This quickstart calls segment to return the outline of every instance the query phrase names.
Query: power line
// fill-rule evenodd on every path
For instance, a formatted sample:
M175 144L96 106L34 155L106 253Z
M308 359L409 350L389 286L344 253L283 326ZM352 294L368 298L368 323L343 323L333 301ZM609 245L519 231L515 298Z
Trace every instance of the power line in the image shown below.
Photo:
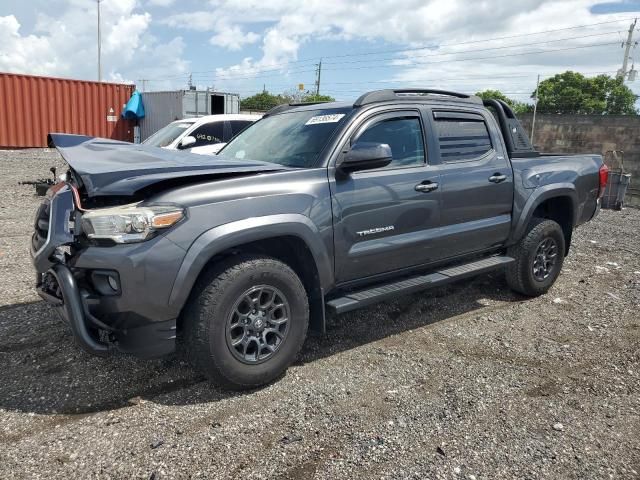
M507 36L476 40L461 42L456 42L426 46L373 51L338 55L325 55L324 58L343 58L347 57L375 55L383 53L398 53L437 48L466 45L530 36L552 33L562 31L578 29L601 25L617 23L629 20L629 17L626 18L608 21L547 30ZM272 68L286 66L292 64L304 63L316 60L308 57L308 59L294 60L277 64L268 65L261 69L255 69L252 73L259 73L277 71L281 71L283 68ZM194 71L193 74L201 74L214 73L225 68L237 67L237 64L229 67L221 67L211 70ZM178 78L183 78L185 74L163 77L163 79ZM499 49L505 47L495 47ZM564 41L564 39L556 41ZM224 74L231 77L229 74Z
M501 90L501 93L506 95L531 97L532 93L529 87L523 85L522 90L518 90L519 86L511 84L510 87L516 87L512 90ZM325 92L334 95L346 94L350 96L353 94L360 94L368 88L364 87L363 88L341 89L330 88ZM589 75L615 73L612 69L608 71L585 71L580 73L584 75ZM506 78L508 79L516 77L520 78L524 77L529 78L535 78L536 74L532 73L528 75L511 75L494 78ZM421 81L403 82L403 85L414 84L421 84L423 85L432 79L425 79ZM465 89L470 92L488 89L486 84L481 86ZM462 80L479 83L477 80L490 77L467 77ZM254 94L257 89L242 89L237 92L244 94ZM549 78L560 73L558 72L540 74L540 79L545 78ZM356 84L379 83L379 82L364 81L360 82L347 82L350 84ZM460 78L454 78L448 79L438 78L437 81L451 80L460 81ZM393 81L385 81L383 82L394 83ZM567 102L573 99L567 98Z
M551 43L562 42L579 39L589 38L608 35L617 34L617 31L610 31L610 32L563 38L523 44L522 43L518 44L469 50L453 52L442 52L423 55L417 55L409 58L422 58L443 56L456 55L470 53L509 49L514 48L546 44ZM337 62L330 62L326 65L348 64L355 63L369 62L374 60L351 60L353 61ZM383 58L377 59L374 61L386 61L404 59L401 57L392 57L390 58Z
M542 31L498 37L460 42L417 47L388 50L370 51L370 52L346 54L330 56L325 56L325 58L339 58L355 56L373 55L383 53L396 53L420 50L439 47L456 46L488 42L537 35L569 30L578 29L607 24L618 23L629 20L632 18L630 17L604 22L595 23Z
M501 79L524 78L534 78L539 72L532 72L530 73L511 75L492 75L486 76L476 75L465 77L455 76L457 77L444 77L428 78L417 80L408 81L395 79L389 80L349 81L351 82L324 82L324 85L342 85L365 84L394 83L402 82L404 84L423 83L426 81L473 81L485 79ZM598 71L580 72L584 75L601 74L615 73L616 71L608 70L606 71ZM562 72L554 72L552 73L541 73L541 78L550 77Z
M521 52L501 55L495 55L488 57L472 57L426 62L410 62L399 64L373 65L369 65L354 67L325 68L325 70L335 71L336 70L357 70L377 68L381 69L390 68L405 68L413 66L419 66L444 63L448 63L490 59L503 58L518 56L533 55L581 49L613 45L617 45L619 42L607 42L603 43L583 45L553 49ZM202 77L201 80L213 80L218 81L281 77L282 73L269 75L251 74L240 76L212 76ZM317 69L311 70L290 71L289 74L296 74L309 73L313 72L317 74ZM157 78L153 81L160 81L170 79L173 77ZM180 78L187 78L187 74L183 74ZM455 52L460 55L466 52ZM512 49L517 46L511 46Z
M518 56L533 55L565 51L598 47L616 45L619 43L606 42L608 43L603 43L569 47L557 49L522 52L517 53L485 57L473 57L457 59L445 60L430 62L415 62L392 65L372 65L356 67L328 68L325 70L355 70L377 68L392 68L416 66L426 66L434 64L458 62L477 60L483 60Z

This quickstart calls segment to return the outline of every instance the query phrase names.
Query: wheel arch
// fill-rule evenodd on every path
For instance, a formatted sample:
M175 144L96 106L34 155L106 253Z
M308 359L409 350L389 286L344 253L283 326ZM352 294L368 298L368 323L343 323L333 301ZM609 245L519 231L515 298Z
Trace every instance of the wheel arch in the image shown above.
M308 218L302 215L293 214L252 218L219 226L205 232L190 247L180 268L172 289L169 302L183 309L197 280L208 265L217 260L242 253L259 254L275 258L290 266L301 279L309 296L311 317L309 326L314 330L325 332L324 301L324 293L333 285L333 265L330 260L332 256L323 243L320 234Z
M571 184L563 184L561 185L549 185L536 190L528 199L518 220L509 243L512 244L517 242L526 234L527 228L533 218L536 217L545 218L556 221L562 228L565 240L565 255L568 253L571 242L573 229L577 222L578 214L578 196L574 186Z

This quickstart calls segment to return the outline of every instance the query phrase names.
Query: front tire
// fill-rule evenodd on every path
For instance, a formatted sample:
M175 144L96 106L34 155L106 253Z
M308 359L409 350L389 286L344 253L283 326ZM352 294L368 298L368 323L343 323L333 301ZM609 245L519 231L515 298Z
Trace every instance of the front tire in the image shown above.
M562 229L558 223L552 220L539 218L534 218L531 223L526 234L519 243L509 248L507 254L515 259L515 262L509 265L506 273L507 283L512 290L528 296L538 296L547 292L555 282L560 273L565 255L565 239Z
M235 390L251 389L267 384L280 376L295 359L305 340L309 319L309 310L306 290L296 273L286 264L270 257L242 255L229 258L205 271L197 283L184 315L186 346L190 358L195 367L224 388Z

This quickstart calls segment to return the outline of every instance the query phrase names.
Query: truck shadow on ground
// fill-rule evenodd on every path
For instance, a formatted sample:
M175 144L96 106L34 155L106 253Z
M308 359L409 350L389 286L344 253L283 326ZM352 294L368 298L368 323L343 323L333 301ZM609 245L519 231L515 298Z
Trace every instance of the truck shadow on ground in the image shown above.
M0 391L0 409L41 414L88 414L126 407L147 400L162 404L177 405L213 402L249 393L224 392L192 370L180 353L162 360L146 361L118 354L105 359L93 357L83 352L75 345L67 327L59 321L55 313L43 301L0 308L0 374L3 382ZM389 336L422 327L460 315L486 308L487 301L510 302L524 299L509 291L501 274L491 274L430 291L406 296L362 310L329 318L327 335L310 335L296 364L301 365L382 339Z

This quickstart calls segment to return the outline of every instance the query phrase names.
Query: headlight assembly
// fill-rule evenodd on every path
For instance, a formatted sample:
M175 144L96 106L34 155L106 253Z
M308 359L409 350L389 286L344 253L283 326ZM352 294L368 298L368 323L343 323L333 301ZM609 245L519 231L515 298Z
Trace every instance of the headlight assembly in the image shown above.
M82 228L89 239L107 239L119 243L131 243L143 241L153 237L158 231L172 227L186 216L184 209L175 205L141 206L130 205L87 211L82 216Z

